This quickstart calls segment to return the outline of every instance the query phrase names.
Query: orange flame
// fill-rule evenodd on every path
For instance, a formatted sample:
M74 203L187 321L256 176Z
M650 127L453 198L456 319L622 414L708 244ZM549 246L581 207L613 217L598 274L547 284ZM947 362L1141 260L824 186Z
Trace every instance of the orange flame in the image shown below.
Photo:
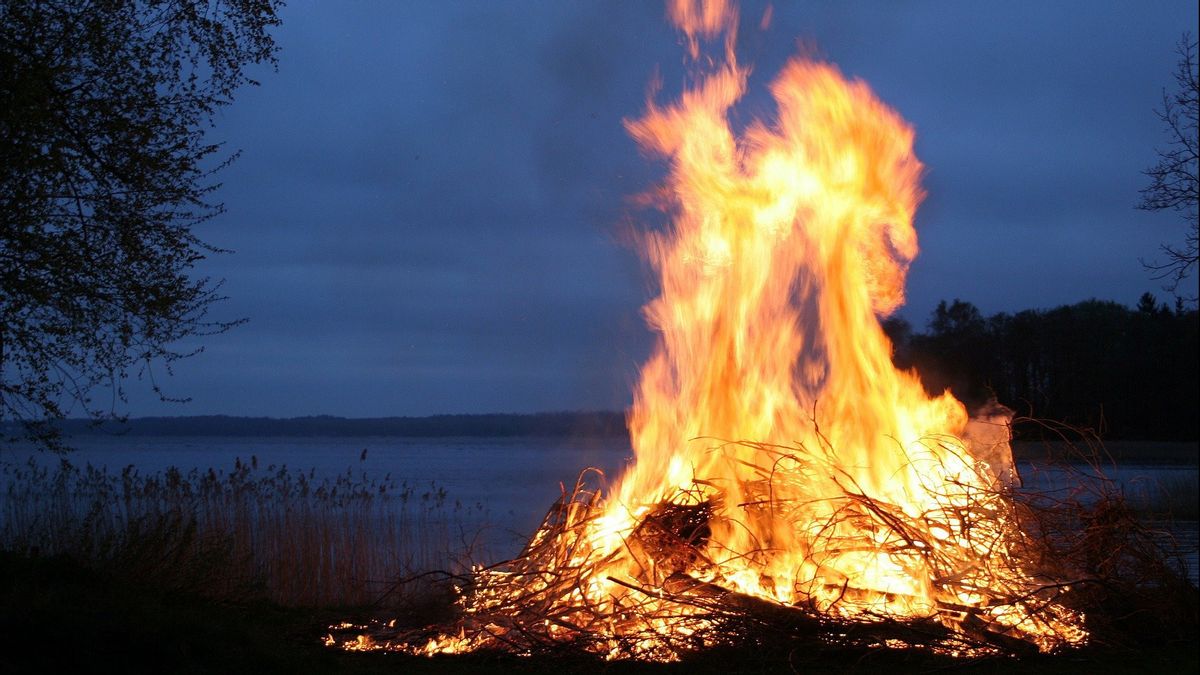
M745 91L746 71L727 61L674 106L652 109L628 127L642 146L672 160L668 188L675 219L668 233L650 237L647 254L661 277L661 295L645 308L646 317L661 334L658 348L644 369L629 420L637 463L620 484L611 512L667 501L700 478L719 487L727 510L747 501L745 467L762 463L756 448L727 446L717 453L703 437L830 449L837 476L809 477L773 495L777 500L813 502L810 521L821 524L830 518L820 500L843 493L836 480L876 499L910 506L915 514L937 504L924 485L932 466L938 472L937 485L976 474L961 452L946 450L930 439L961 436L968 419L964 407L947 393L930 400L913 374L896 371L878 318L902 304L904 277L917 248L912 218L922 194L919 184L921 165L912 153L913 130L859 82L847 82L833 66L797 60L789 64L771 87L779 110L776 125L753 123L739 139L728 126L727 113ZM739 514L713 535L709 550L731 560L767 548L759 575L792 580L817 573L802 533L770 514ZM922 583L888 564L881 549L819 563L857 586L886 590L897 585L932 605ZM701 18L697 33L719 23L706 13L676 14Z
M536 594L560 622L586 613L590 625L636 624L637 634L679 635L703 630L684 607L665 613L631 611L627 596L683 580L848 619L937 618L946 624L979 617L1045 650L1085 640L1078 615L1050 602L1029 603L1038 585L1021 572L1015 548L1020 539L1001 485L1012 470L1006 430L993 439L969 429L966 409L948 393L930 398L913 373L896 371L879 319L902 305L905 276L918 247L912 220L921 198L921 164L913 154L914 130L858 80L848 80L831 65L800 59L790 62L770 87L779 112L774 123L753 122L740 135L730 127L729 112L745 92L748 72L732 56L737 14L728 3L671 0L668 17L684 31L692 58L698 58L700 41L726 35L725 52L674 105L656 106L626 127L641 146L671 163L661 205L673 215L667 230L645 236L645 254L658 275L660 294L643 309L658 337L657 348L642 372L628 420L636 461L598 508L602 516L580 520L578 529L539 530L527 552L549 541L556 553L543 567L587 571L584 584L562 597L542 598L551 581L522 581L522 593ZM658 555L636 543L648 519L666 506L705 508L696 555ZM504 571L481 572L477 592L464 598L464 610L486 624L487 610L505 604ZM501 629L490 627L474 636L462 631L431 640L422 653L454 652L487 644ZM656 639L647 638L632 655L660 658ZM609 655L628 654L614 642Z

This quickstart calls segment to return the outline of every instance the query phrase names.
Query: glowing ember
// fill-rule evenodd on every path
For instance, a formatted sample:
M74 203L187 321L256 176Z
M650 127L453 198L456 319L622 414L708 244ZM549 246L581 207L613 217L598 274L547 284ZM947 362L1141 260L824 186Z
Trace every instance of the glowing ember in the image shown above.
M490 647L527 651L543 643L570 642L611 657L661 659L720 642L733 620L836 622L856 625L922 623L944 631L927 644L944 651L1012 650L1025 643L1044 651L1083 642L1082 618L1054 602L1055 585L1023 567L1025 543L1005 488L1013 476L1003 416L969 428L966 410L948 393L930 399L913 373L896 371L879 320L902 304L905 275L918 247L911 220L922 196L911 128L859 81L848 81L831 65L797 59L788 64L770 87L778 107L775 123L755 122L736 135L727 114L744 93L748 73L733 56L737 13L722 1L701 5L678 0L669 7L669 17L686 34L691 57L699 60L701 43L725 36L723 51L677 103L656 107L627 127L640 146L669 160L671 168L660 205L674 217L667 231L645 235L645 254L659 275L661 293L644 310L660 339L637 388L628 423L637 461L606 496L582 491L561 502L519 557L501 569L480 570L461 598L461 623L420 642L334 641L346 648L393 648L434 655ZM871 644L915 644L889 635Z

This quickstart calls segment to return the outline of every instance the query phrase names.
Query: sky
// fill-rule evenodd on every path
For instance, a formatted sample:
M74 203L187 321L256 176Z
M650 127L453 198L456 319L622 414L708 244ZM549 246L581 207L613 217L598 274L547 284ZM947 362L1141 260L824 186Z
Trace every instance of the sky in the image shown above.
M282 13L278 70L255 70L262 86L243 89L216 117L212 136L243 155L220 176L226 213L196 231L206 242L235 252L206 260L196 272L225 280L215 318L249 320L224 335L203 338L204 352L155 375L167 395L192 398L188 404L160 403L145 380L126 384L133 416L224 414L283 417L324 414L358 417L624 408L653 338L639 312L654 290L646 269L624 235L644 217L629 201L662 175L663 165L641 153L622 125L644 111L648 84L661 76L660 103L674 99L685 81L685 49L656 2L347 2L292 0ZM1095 298L1133 305L1144 291L1172 299L1140 264L1185 234L1179 216L1134 209L1166 136L1154 111L1172 81L1176 42L1199 21L1194 1L1126 2L778 2L765 32L757 25L767 4L743 2L738 59L755 67L739 115L747 119L770 110L764 88L790 56L812 53L865 82L916 129L916 154L926 166L927 197L915 219L921 250L910 271L904 318L921 330L938 301L962 298L986 314L1056 306Z

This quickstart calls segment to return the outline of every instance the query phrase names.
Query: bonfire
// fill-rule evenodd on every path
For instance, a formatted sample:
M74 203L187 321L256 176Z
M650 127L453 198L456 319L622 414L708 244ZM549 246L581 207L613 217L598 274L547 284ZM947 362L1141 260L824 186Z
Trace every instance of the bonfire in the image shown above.
M491 649L526 654L569 646L614 659L667 660L730 642L749 632L803 633L838 645L922 647L949 654L1048 652L1085 643L1084 617L1061 601L1070 586L1058 571L1042 569L1037 540L1024 532L1009 441L1008 412L997 406L975 420L952 394L928 395L915 373L896 370L880 321L901 306L906 272L918 249L912 218L922 197L922 165L913 154L914 130L862 82L845 78L833 65L796 57L772 81L775 118L732 129L729 113L746 91L749 70L735 58L736 9L725 3L674 1L668 18L682 31L694 72L692 83L673 104L655 104L626 126L637 144L670 164L665 182L646 197L671 216L668 227L642 235L642 251L657 274L658 295L643 310L659 341L641 373L627 421L636 462L610 482L590 472L556 504L517 558L477 570L458 587L460 616L452 625L400 632L341 625L328 643L352 649L388 649L429 655Z

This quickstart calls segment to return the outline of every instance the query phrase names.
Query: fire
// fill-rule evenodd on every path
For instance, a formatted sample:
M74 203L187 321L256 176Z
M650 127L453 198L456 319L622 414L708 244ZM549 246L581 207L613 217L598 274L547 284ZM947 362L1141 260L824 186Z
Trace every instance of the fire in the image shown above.
M719 640L722 612L787 613L851 622L927 621L945 628L950 651L1028 643L1044 651L1085 641L1081 617L1055 603L1050 583L1022 565L1023 538L1005 484L1012 472L1006 434L978 434L963 405L948 393L930 398L914 374L896 370L879 320L902 305L905 275L918 249L912 218L920 201L922 165L913 154L914 130L860 81L847 79L833 65L802 59L792 60L771 84L777 119L753 122L739 133L730 127L730 111L746 91L748 72L733 55L738 13L724 2L673 1L667 14L683 33L700 74L680 99L626 124L640 147L669 161L670 171L657 204L673 216L666 230L644 235L644 253L658 275L660 294L643 309L659 340L635 392L628 425L637 460L606 495L585 492L563 501L509 567L477 572L474 588L462 596L462 625L416 646L359 640L346 648L392 647L430 654L520 644L525 637L578 642L607 656L661 659ZM723 56L701 62L701 44L724 36Z

